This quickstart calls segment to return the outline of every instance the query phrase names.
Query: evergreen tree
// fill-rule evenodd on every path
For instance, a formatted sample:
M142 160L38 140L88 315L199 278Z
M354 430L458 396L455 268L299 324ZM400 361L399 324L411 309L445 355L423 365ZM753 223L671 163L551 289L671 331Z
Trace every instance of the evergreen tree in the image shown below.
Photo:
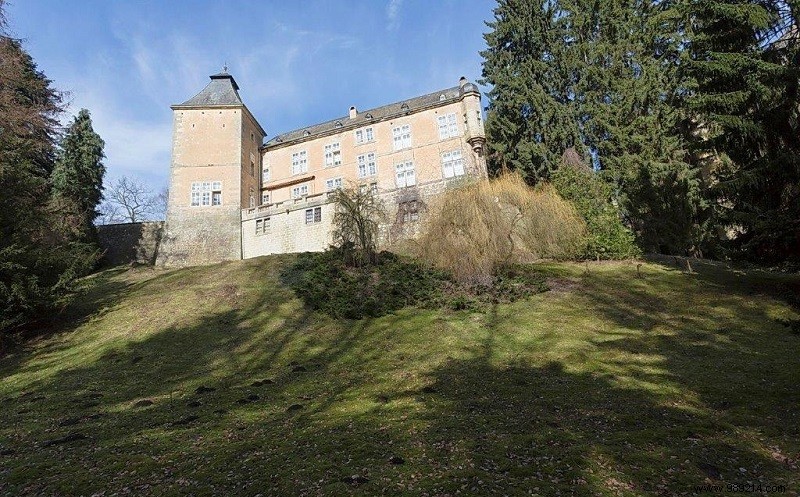
M95 261L93 249L64 238L54 225L55 218L47 205L51 196L50 179L55 155L56 119L61 110L61 96L23 48L20 42L5 35L0 23L0 190L4 191L0 199L0 331L16 326L60 304L75 277L85 273ZM0 20L3 19L3 4L0 0Z
M499 0L494 22L488 24L493 31L485 35L489 48L484 53L484 83L494 85L490 91L487 124L491 168L505 167L521 170L530 182L550 177L564 151L571 148L590 161L612 188L612 197L645 249L683 253L696 250L702 234L704 210L701 177L689 161L682 126L685 118L679 103L685 86L679 73L681 41L678 9L669 1L639 0L565 0L532 2Z
M102 162L104 142L93 129L89 110L82 109L70 125L60 144L60 148L52 175L53 201L68 218L74 219L75 228L79 230L79 239L91 238L94 231L94 220L98 216L97 207L102 199L103 181L105 168Z
M796 0L686 0L684 8L689 44L686 53L686 68L696 84L685 106L696 116L693 133L698 161L710 183L715 222L728 236L727 246L737 254L772 263L790 259L796 263L800 262L800 122L800 38L798 34L800 3Z
M705 208L702 183L696 167L689 163L687 147L682 131L684 116L679 104L685 83L679 69L681 39L676 7L669 2L633 0L612 0L601 2L577 0L570 6L573 48L585 64L577 73L575 91L580 100L579 111L585 143L592 152L596 167L613 186L616 200L637 236L638 242L645 250L672 253L698 253Z
M489 47L480 54L484 57L482 83L493 86L488 94L488 109L486 125L490 170L495 173L504 168L518 170L530 184L547 178L557 166L560 156L568 147L584 151L578 126L574 96L570 85L571 69L567 59L569 55L565 41L567 35L559 1L534 2L526 0L499 0L494 12L494 21L486 23L492 30L484 36Z
M637 256L641 253L636 244L634 235L622 222L618 208L613 202L611 185L600 178L598 173L585 166L575 152L570 150L566 152L560 166L552 175L552 183L561 197L571 202L587 224L587 239L586 252L581 256L592 259L623 259Z

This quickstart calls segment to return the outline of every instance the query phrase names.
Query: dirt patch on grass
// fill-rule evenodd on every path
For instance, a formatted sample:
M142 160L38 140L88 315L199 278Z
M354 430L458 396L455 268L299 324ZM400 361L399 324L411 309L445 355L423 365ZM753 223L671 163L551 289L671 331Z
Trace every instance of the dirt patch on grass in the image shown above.
M197 291L197 296L205 301L214 302L222 301L232 306L234 306L239 303L242 296L243 295L238 285L230 284L226 284L219 287L208 289L202 289Z
M585 288L583 283L575 279L550 277L546 279L546 283L549 288L551 293L555 294L570 293L584 290Z

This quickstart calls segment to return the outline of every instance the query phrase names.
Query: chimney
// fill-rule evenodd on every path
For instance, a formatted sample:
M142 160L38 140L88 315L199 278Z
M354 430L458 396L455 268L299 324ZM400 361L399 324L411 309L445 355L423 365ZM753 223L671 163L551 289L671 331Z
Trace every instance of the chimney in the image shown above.
M463 76L459 79L459 86L463 88L468 82L467 78Z
M355 106L351 106L349 110L349 118L352 119L356 118L357 114L357 110Z

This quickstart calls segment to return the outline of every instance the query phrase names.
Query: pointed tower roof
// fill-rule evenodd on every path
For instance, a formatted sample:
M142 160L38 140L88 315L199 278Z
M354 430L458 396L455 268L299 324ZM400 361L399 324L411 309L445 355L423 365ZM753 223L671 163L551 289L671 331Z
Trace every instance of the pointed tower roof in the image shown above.
M232 75L228 74L226 70L222 72L210 76L211 81L203 90L193 97L181 104L172 107L200 107L221 106L244 105L238 93L239 87Z

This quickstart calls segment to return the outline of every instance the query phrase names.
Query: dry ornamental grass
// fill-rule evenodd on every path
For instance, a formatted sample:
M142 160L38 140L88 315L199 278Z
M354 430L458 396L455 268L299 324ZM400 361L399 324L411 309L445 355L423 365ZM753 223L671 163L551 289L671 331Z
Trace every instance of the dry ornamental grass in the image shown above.
M551 185L543 185L533 188L527 185L519 175L506 174L495 179L467 184L447 192L430 207L430 215L414 248L415 255L436 266L451 272L459 281L480 284L490 284L495 269L506 264L530 262L543 259L570 259L581 253L585 240L586 227L584 222L571 204L560 197Z

